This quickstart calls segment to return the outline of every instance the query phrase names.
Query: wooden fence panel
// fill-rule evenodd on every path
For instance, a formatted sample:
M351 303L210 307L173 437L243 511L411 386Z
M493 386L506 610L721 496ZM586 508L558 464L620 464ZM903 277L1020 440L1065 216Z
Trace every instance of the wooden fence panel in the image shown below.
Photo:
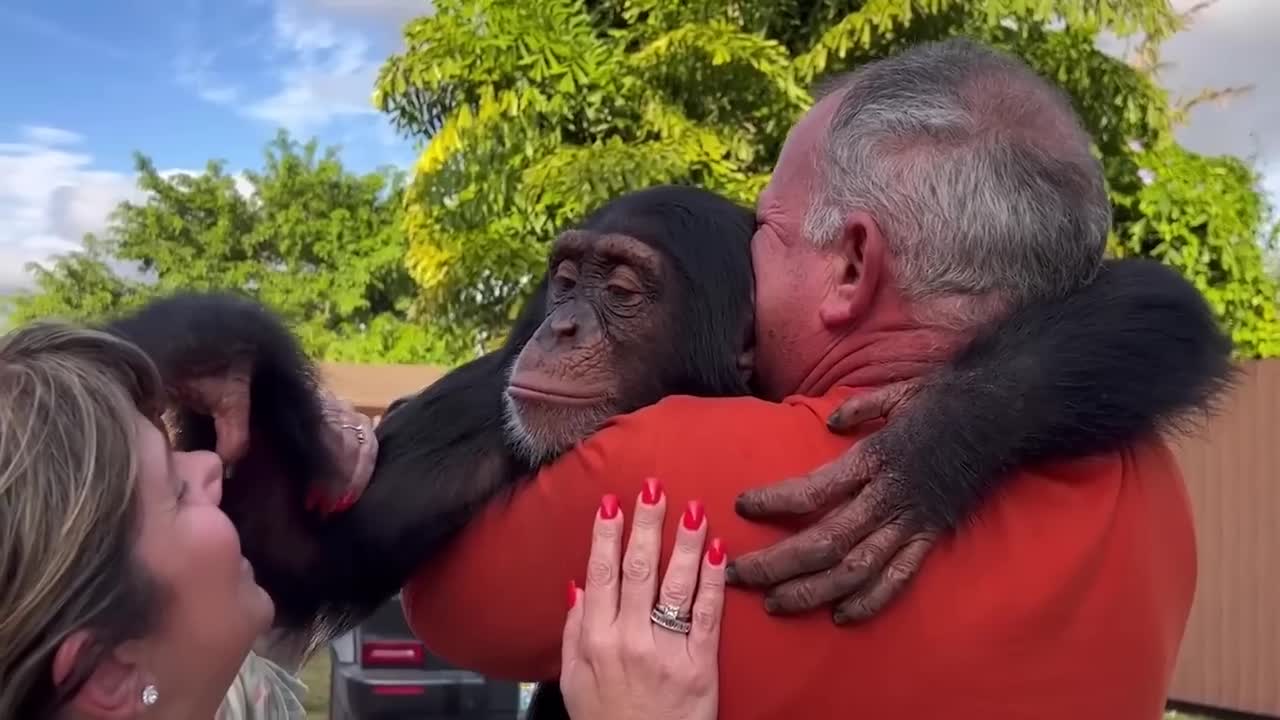
M1280 360L1248 363L1239 389L1201 435L1174 443L1193 503L1197 530L1199 569L1196 597L1188 630L1181 649L1172 694L1176 700L1238 711L1280 716Z

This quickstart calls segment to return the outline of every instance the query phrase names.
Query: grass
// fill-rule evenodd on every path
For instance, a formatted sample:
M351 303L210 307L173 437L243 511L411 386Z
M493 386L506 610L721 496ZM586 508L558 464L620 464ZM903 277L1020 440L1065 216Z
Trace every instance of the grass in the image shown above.
M302 682L307 686L308 690L304 699L304 705L307 712L307 720L328 720L329 714L330 672L330 658L328 650L320 650L303 669L300 675Z

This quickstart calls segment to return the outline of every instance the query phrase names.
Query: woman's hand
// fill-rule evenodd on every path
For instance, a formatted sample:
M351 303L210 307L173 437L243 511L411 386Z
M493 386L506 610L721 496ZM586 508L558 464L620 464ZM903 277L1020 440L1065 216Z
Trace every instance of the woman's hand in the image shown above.
M334 497L325 497L317 491L308 499L307 508L335 513L347 510L357 501L367 487L372 475L378 451L378 444L374 428L377 422L356 411L350 403L341 400L328 391L322 391L321 402L327 425L324 441L338 463L338 477L317 487L333 488Z
M724 599L725 554L721 541L713 540L706 555L702 551L708 527L700 504L692 502L683 515L671 559L659 591L656 582L667 501L657 480L649 480L637 501L634 521L625 556L621 560L624 519L615 496L605 496L596 517L585 591L570 583L569 596L571 607L564 632L560 686L572 720L715 720L718 708L718 647ZM663 617L662 607L678 608L673 618Z

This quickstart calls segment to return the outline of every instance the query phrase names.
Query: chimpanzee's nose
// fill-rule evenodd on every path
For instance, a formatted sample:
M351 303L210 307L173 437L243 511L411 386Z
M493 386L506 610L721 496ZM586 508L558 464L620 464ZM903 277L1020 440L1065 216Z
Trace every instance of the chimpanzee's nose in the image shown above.
M552 319L550 326L558 339L570 339L574 337L578 329L578 325L575 313L567 312L558 315Z

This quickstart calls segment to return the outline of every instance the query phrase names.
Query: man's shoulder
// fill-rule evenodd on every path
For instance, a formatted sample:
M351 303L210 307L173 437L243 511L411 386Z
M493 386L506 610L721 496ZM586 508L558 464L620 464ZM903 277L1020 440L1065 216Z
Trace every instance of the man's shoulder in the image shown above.
M1064 458L1022 468L1020 474L1062 481L1094 481L1111 478L1144 479L1154 479L1161 483L1172 480L1175 485L1181 485L1182 479L1181 469L1175 454L1166 440L1157 434L1139 437L1108 451L1088 456Z
M807 433L815 430L826 431L818 414L802 399L787 399L779 403L750 396L728 397L705 397L677 395L667 397L654 404L611 419L600 432L633 434L671 442L692 441L710 436L740 438L776 436L780 433Z

